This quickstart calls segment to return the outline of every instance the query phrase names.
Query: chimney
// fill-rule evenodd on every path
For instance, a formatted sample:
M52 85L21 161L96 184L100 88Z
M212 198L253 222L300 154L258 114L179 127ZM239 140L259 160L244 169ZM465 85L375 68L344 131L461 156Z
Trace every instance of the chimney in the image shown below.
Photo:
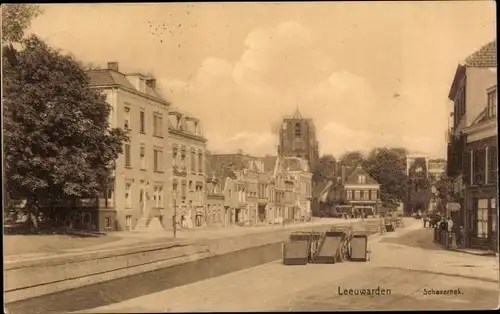
M118 62L114 61L116 62L108 62L108 69L110 69L118 72L119 71L119 67Z
M156 87L156 80L155 78L151 78L146 80L146 85L153 89L157 88Z

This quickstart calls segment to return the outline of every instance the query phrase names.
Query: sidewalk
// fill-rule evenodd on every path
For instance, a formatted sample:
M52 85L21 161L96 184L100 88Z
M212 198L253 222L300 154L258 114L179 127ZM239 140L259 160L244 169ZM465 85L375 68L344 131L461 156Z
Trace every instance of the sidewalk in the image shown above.
M118 241L75 249L68 249L58 253L35 253L8 255L4 255L4 261L12 262L20 260L41 258L76 253L89 252L134 246L138 246L163 242L176 243L182 243L201 240L213 239L269 232L281 230L306 228L310 227L312 229L332 225L351 224L363 221L360 219L350 219L316 218L309 222L300 222L283 226L277 225L242 227L237 226L214 228L210 228L182 229L177 231L177 238L173 239L173 230L166 230L163 232L118 232L108 233L111 235L121 237ZM365 220L370 221L370 219Z

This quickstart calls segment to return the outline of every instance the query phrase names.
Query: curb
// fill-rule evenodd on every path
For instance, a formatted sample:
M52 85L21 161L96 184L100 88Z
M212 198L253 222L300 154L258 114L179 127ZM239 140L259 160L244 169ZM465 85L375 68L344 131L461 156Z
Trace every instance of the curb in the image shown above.
M490 252L480 252L476 253L459 249L445 249L445 250L462 253L475 256L490 257L498 257L498 253Z

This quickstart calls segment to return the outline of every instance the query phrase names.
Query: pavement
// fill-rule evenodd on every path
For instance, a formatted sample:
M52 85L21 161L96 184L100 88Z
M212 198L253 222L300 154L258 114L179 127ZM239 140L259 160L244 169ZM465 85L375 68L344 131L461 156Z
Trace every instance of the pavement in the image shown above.
M167 242L171 243L212 239L238 236L282 230L312 227L312 229L325 225L351 224L362 221L358 219L315 218L308 222L301 222L284 225L273 225L242 227L238 226L224 227L205 227L189 229L181 229L177 231L177 237L173 239L173 234L171 230L167 230L163 232L110 232L109 235L122 238L116 241L79 248L63 250L59 252L13 254L4 256L4 261L12 262L30 259L36 259L74 253L78 253L96 251L127 247L144 245L152 243Z
M310 264L302 266L285 266L278 261L239 271L213 278L147 295L106 306L85 310L86 313L168 312L231 311L316 311L380 309L385 310L401 309L420 310L445 309L496 309L499 303L498 258L494 257L479 256L444 250L432 242L433 234L431 229L424 229L420 221L415 223L405 221L406 227L395 232L370 237L369 245L372 253L370 262L348 262L337 264Z

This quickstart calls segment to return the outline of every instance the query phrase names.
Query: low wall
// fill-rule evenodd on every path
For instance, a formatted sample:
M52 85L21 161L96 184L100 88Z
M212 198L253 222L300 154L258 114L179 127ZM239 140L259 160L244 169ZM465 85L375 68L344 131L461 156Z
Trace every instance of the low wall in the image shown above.
M298 231L321 231L340 224L330 224L274 230L244 235L199 241L187 241L175 244L169 243L158 243L136 247L132 247L64 255L11 262L6 262L4 267L5 283L5 302L9 303L94 284L174 266L206 258L262 246L279 244L287 240L291 232ZM357 221L356 226L363 223Z

